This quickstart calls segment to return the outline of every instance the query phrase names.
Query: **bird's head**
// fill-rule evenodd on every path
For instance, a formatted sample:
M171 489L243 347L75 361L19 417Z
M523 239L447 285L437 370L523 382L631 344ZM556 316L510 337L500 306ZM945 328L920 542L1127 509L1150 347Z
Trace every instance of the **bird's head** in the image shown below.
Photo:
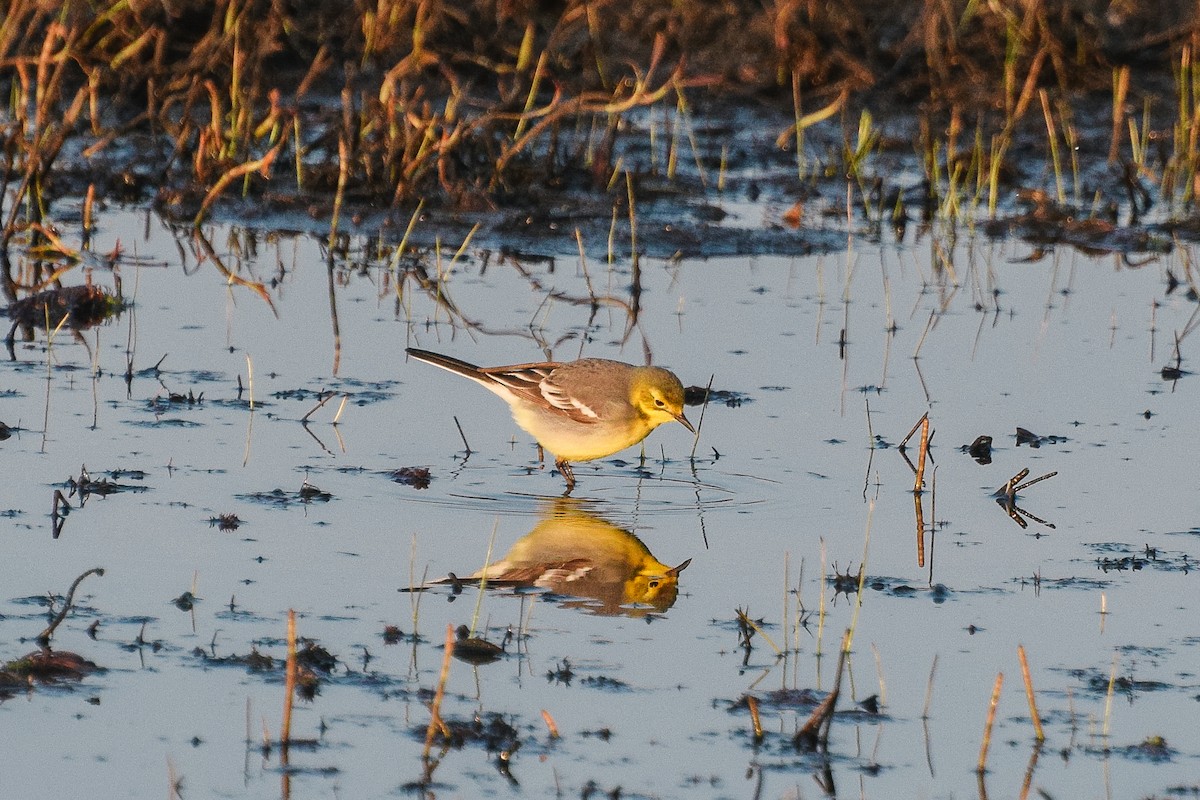
M690 558L676 567L669 568L652 560L638 572L630 576L624 587L624 601L628 604L634 603L652 606L660 611L665 611L673 605L678 594L679 575L690 563Z
M695 429L684 414L684 389L678 378L671 372L665 369L656 367L644 367L639 369L634 381L632 399L642 415L654 426L677 420L694 434Z

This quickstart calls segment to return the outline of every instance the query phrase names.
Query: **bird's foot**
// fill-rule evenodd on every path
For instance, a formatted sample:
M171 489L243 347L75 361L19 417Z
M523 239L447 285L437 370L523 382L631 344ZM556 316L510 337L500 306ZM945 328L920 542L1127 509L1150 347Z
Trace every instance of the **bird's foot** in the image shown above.
M568 462L562 459L558 459L555 463L557 468L566 481L566 490L563 496L569 496L573 490L576 482L573 471Z

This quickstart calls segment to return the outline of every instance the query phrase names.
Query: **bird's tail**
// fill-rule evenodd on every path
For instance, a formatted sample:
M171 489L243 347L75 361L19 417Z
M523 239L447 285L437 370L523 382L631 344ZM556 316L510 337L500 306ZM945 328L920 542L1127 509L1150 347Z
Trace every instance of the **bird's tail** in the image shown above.
M476 366L467 362L448 356L415 348L406 348L407 355L415 359L444 369L482 383L487 384L492 381Z

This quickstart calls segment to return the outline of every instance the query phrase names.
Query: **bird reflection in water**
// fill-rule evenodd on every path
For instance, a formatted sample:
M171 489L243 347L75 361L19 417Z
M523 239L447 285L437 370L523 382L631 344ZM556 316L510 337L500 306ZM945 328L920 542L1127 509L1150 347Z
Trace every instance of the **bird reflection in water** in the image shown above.
M449 584L476 583L485 578L487 587L545 591L557 596L562 607L579 608L596 615L624 615L638 617L668 610L677 599L679 574L690 564L690 558L674 568L659 562L639 538L588 510L585 503L564 498L554 502L534 528L514 544L504 557L471 575L460 577L453 574L434 583Z

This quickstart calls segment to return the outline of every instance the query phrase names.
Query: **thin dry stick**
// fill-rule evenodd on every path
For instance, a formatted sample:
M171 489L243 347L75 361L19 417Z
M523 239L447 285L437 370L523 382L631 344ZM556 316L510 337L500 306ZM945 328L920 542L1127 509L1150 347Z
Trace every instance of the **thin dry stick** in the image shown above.
M285 678L285 700L281 731L281 744L285 752L290 742L290 727L293 707L297 674L296 643L296 626L294 609L289 609L287 629L287 656Z
M1036 738L1039 743L1045 741L1045 736L1037 709L1036 702L1026 655L1023 645L1018 645L1018 655L1021 666L1024 684L1033 724Z
M928 417L928 412L926 412L912 427L906 436L904 437L899 445L899 448L904 448L912 437L927 419Z
M710 375L710 379L706 387L705 392L704 400L696 427L692 449L689 457L692 462L694 462L697 447L704 420L705 412L709 403L711 392L711 387L716 373Z
M977 768L977 772L981 774L985 772L992 731L1003 681L1003 675L1001 671L996 679L991 697Z
M825 619L826 605L826 550L824 538L820 537L820 544L821 567L820 574L820 587L818 610L818 626L816 654L819 658L822 653L823 632Z
M452 625L447 624L444 651L444 657L440 675L435 695L430 707L431 719L427 730L423 758L428 759L435 731L439 729L445 730L445 726L440 715L440 707L443 700L455 643L455 633Z
M468 456L474 452L470 447L460 423L456 416L452 416L465 447L466 455Z
M317 404L306 413L300 420L302 423L306 423L313 414L329 402L337 394L331 391L330 392L321 394Z
M871 646L873 653L877 670L877 677L880 691L879 698L880 704L886 706L887 704L886 684L883 672L881 655L877 646L873 642Z

